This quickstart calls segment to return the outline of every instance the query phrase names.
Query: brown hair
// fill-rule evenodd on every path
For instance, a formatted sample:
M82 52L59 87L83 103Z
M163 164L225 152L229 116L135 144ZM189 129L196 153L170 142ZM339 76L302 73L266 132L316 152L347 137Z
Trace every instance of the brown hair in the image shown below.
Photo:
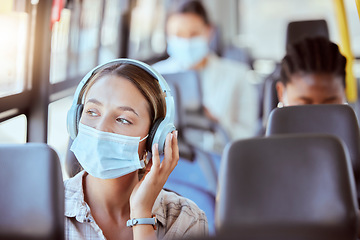
M171 15L178 14L188 14L190 13L198 16L203 20L206 25L210 26L212 24L211 23L205 8L201 1L195 0L185 0L187 1L174 2L170 9L169 13L168 11L167 20Z
M123 77L127 79L133 83L139 90L146 99L149 104L149 113L151 121L150 129L156 120L165 118L166 110L166 105L164 95L160 87L159 83L154 77L144 70L137 66L130 64L118 64L114 64L109 66L106 66L97 71L92 75L87 83L83 89L81 96L86 96L87 93L96 80L109 75Z

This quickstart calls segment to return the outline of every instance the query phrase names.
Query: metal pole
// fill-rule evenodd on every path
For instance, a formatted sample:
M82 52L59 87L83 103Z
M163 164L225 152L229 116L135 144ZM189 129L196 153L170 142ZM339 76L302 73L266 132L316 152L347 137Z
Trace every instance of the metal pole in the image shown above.
M346 72L346 90L347 100L351 103L356 102L357 98L357 83L353 73L353 62L354 58L351 49L350 38L349 34L347 21L345 9L344 2L343 0L334 0L335 7L337 18L338 25L341 39L340 49L347 59Z

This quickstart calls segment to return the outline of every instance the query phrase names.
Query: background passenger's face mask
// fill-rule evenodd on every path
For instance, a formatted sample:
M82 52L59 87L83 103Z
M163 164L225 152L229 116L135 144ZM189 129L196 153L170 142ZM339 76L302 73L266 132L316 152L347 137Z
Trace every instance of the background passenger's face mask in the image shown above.
M167 42L167 51L170 56L180 63L183 67L187 69L193 66L201 61L209 52L209 48L208 44L207 39L201 36L189 38L182 38L174 36L170 36Z
M148 137L147 136L142 139L139 137L133 137L112 133L100 131L80 123L79 126L79 132L70 149L74 154L86 172L95 177L103 179L108 179L117 178L145 167L144 160L139 159L138 151L139 143Z

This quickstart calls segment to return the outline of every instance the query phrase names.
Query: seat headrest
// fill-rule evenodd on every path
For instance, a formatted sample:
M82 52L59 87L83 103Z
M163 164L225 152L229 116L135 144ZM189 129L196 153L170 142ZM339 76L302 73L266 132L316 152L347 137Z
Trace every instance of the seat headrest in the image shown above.
M306 37L316 37L321 36L326 38L329 39L329 33L327 23L325 20L321 19L319 20L295 21L289 23L287 29L286 42L286 46L293 43L298 41Z
M35 143L27 144L12 144L0 145L0 190L1 194L0 201L0 239L64 239L64 189L61 168L58 156L55 151L45 144Z
M355 173L360 173L360 136L357 118L353 109L349 105L343 104L322 104L320 105L306 105L277 108L272 111L269 117L266 131L266 135L304 133L320 133L331 134L336 136L343 140L348 148Z

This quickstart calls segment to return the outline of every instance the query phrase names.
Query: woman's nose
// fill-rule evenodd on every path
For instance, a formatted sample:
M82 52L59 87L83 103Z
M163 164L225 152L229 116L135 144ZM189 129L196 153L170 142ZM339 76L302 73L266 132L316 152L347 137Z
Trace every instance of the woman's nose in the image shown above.
M97 123L95 127L96 129L100 131L114 133L114 127L113 129L111 118L107 116L103 116Z

